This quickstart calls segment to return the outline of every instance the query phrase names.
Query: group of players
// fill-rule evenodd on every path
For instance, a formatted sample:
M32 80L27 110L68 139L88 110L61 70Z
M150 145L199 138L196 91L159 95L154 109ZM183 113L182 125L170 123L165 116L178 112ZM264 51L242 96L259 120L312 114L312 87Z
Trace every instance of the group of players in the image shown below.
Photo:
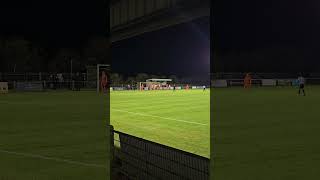
M305 79L301 73L298 78L297 80L299 88L298 93L298 95L304 94L302 95L306 96L305 87ZM102 92L106 92L108 89L107 84L108 78L106 72L103 71L101 75L100 84L101 90ZM252 77L250 73L246 73L245 77L244 78L243 84L245 89L247 89L251 88L252 84ZM156 86L153 86L155 87L151 88L155 90L160 89L160 85ZM176 87L175 83L172 87L173 91L177 90L176 89ZM188 84L185 87L186 90L189 90L190 88ZM141 85L140 90L142 90L144 89L143 85ZM206 86L203 86L203 91L207 90L206 89ZM171 85L168 85L168 89L171 89Z
M306 96L305 89L305 79L302 74L301 72L297 80L298 86L299 86L298 95L302 94L301 93L301 91L303 95ZM247 73L244 78L244 82L243 82L245 90L246 89L251 88L252 82L252 78L250 73Z
M172 89L174 91L177 89L176 84L173 84L172 86L169 84L168 83L165 87L165 89ZM150 90L160 90L161 88L161 86L159 85L152 85L151 87L150 85ZM189 84L185 85L185 90L189 90L190 88ZM144 90L145 86L143 85L141 85L140 88L140 90ZM202 86L203 91L207 90L206 89L206 86Z

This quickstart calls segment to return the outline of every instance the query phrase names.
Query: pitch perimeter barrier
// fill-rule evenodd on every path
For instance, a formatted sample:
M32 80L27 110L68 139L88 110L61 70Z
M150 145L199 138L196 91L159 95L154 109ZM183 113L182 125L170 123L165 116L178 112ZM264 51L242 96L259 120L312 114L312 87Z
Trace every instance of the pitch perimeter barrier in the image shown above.
M285 79L252 79L252 85L255 86L264 86L262 87L269 86L298 86L298 83L297 78L289 78ZM218 88L223 87L243 86L244 82L244 79L218 79L212 81L212 87ZM306 84L309 85L320 85L320 78L306 78Z
M84 81L65 81L61 82L55 81L16 81L8 83L9 88L14 90L17 91L37 91L56 90L78 90L82 89L83 90L96 90L96 87L92 87L93 84L96 84L96 82Z
M306 80L307 84L318 85L320 85L320 78L307 78Z
M52 75L56 76L57 74L61 74L64 80L64 81L68 81L72 80L72 77L74 77L76 73L70 74L72 73L55 73L37 72L21 73L15 72L17 73L11 72L12 73L6 72L8 73L0 72L0 80L13 81L41 81L45 80L48 81L53 77L49 77ZM85 73L81 73L80 76L83 80L87 80L87 74Z
M299 73L279 73L275 72L271 73L266 73L252 72L250 73L253 79L289 79L293 77L298 77L299 75ZM211 78L214 79L242 79L245 75L248 72L233 72L225 73L221 72L217 72L215 73L211 73ZM320 78L320 73L318 72L308 72L310 73L306 73L303 75L307 78Z
M15 90L18 91L44 91L44 85L42 81L33 81L31 82L15 82Z
M134 88L130 88L130 89L124 86L120 87L121 86L112 86L109 88L113 91L119 91L134 90L140 90L135 87ZM194 89L203 89L204 86L189 86L189 88ZM170 88L168 87L166 88L162 87L159 89L155 89L158 90L172 90L175 88L171 86ZM176 90L183 90L187 88L184 86L176 86ZM144 87L143 91L152 91L154 90L147 88L149 87ZM210 87L210 85L206 85L205 87Z
M120 171L125 174L130 178L140 180L209 180L209 166L210 160L207 158L163 145L140 138L124 133L114 130L111 126L111 134L113 147L112 157L120 159L121 163Z

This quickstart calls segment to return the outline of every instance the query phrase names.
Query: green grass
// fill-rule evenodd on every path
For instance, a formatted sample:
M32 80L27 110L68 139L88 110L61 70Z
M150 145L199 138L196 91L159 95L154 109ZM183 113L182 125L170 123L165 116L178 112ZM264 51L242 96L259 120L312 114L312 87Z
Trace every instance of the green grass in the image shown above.
M6 95L0 95L0 179L11 180L84 180L92 179L95 180L106 180L109 175L109 167L108 162L109 156L108 140L106 126L107 122L106 97L97 95L95 92L43 92L39 93L10 93Z
M297 96L297 90L293 88L253 88L247 91L241 88L212 89L213 99L212 103L213 135L211 153L214 164L212 176L215 180L229 180L238 179L242 180L287 179L315 179L319 178L318 167L320 163L320 143L318 142L320 122L319 114L320 92L320 86L308 86L307 91L307 96ZM109 176L108 159L108 140L106 126L107 109L104 97L99 96L94 92L47 92L45 93L12 93L0 96L0 179L17 180L52 180L105 179ZM210 133L209 110L210 91L191 90L189 91L137 91L133 92L125 91L111 92L111 122L116 129L143 138L207 157L210 155L209 144ZM95 167L78 163L74 164L66 161L72 161L104 166L106 167Z
M218 180L285 180L318 179L320 175L318 168L320 164L320 144L318 139L320 136L320 86L306 87L307 96L297 96L297 88L253 88L249 90L245 90L241 88L212 89L213 100L212 107L213 128L212 133L213 135L211 159L214 163L211 179Z
M111 92L111 123L115 129L132 135L156 142L179 149L206 157L210 157L210 91L196 90L178 90L174 92L170 90L166 91L115 91Z

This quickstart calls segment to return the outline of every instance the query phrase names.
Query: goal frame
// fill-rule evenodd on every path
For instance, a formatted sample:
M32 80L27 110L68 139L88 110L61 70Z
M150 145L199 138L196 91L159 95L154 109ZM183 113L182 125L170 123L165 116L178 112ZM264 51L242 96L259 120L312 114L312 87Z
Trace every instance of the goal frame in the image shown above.
M167 84L168 82L172 82L172 79L148 79L144 82L139 82L139 88L140 90L144 90L145 89L141 89L141 85L143 84L147 86L148 88L148 90L153 90L155 89L151 89L150 86L150 85L155 84L160 85L160 87L162 83L166 83Z

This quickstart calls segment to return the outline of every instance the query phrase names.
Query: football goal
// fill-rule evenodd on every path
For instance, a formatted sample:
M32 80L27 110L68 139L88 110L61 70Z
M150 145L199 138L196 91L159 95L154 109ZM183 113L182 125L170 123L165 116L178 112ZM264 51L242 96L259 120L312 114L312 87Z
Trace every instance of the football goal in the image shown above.
M172 82L172 79L147 79L146 82L140 82L138 83L138 87L140 87L140 90L161 90L170 89L170 85L169 82Z

